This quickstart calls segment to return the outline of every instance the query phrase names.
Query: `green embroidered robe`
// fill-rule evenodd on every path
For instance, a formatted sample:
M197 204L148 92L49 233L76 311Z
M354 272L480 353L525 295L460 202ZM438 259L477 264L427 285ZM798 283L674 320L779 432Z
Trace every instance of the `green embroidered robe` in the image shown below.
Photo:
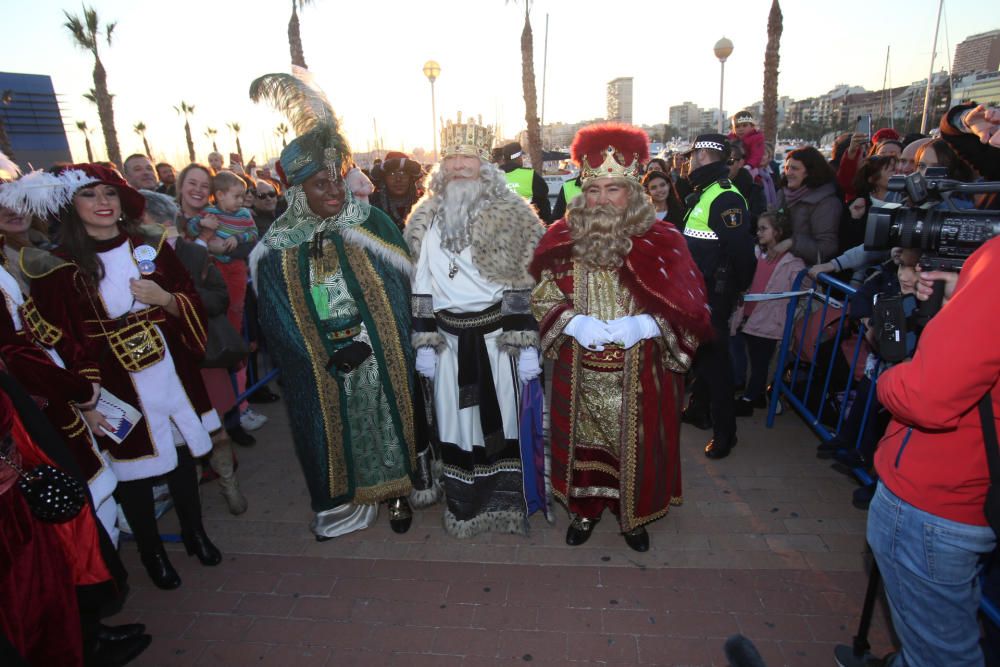
M341 225L323 225L321 255L316 254L316 238L263 253L257 263L255 278L260 304L259 315L271 352L282 371L283 392L298 457L306 479L314 511L322 512L346 503L369 504L409 494L414 463L414 362L410 336L410 265L408 251L398 228L382 211L372 207L363 221ZM352 339L338 340L336 333L360 326L362 332L354 337L371 345L374 355L349 374L325 367L331 354Z

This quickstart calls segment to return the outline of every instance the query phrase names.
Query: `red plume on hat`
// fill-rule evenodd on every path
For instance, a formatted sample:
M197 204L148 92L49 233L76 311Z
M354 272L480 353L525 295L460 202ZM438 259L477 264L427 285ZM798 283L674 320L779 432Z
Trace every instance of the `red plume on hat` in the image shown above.
M604 153L610 145L625 159L623 166L630 166L633 160L633 156L637 156L639 163L645 163L649 158L649 138L645 131L632 125L621 123L604 123L587 126L578 131L571 147L571 156L574 162L581 166L585 155L590 167L596 167L604 161Z

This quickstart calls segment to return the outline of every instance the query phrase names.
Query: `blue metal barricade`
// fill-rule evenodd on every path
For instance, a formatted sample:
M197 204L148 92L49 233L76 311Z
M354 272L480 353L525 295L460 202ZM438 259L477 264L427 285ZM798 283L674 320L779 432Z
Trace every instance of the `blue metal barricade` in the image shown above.
M853 445L859 447L870 415L866 413L874 398L876 379L872 379L870 390L865 396L856 395L854 380L859 362L863 368L868 359L862 357L865 326L860 323L853 327L849 324L847 300L857 292L854 288L826 274L819 274L814 287L803 294L790 297L783 338L780 346L776 373L773 381L766 424L771 429L780 400L795 409L824 442L830 440L841 431L847 412L853 401L865 400L866 415ZM849 365L846 382L841 388L832 386L842 341L848 341L853 334L858 334L848 355ZM810 280L803 269L795 279L791 292L803 292L803 282ZM856 468L853 473L866 485L873 480L864 468ZM832 342L829 359L821 359L820 347ZM835 417L828 412L835 405ZM835 403L827 399L837 395Z

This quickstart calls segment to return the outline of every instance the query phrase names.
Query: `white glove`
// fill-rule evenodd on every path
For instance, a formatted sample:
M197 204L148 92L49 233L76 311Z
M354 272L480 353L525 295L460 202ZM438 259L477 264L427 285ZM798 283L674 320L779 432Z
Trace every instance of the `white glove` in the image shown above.
M608 329L608 325L603 321L590 316L577 314L573 317L564 329L564 334L571 336L582 346L592 350L600 351L604 350L603 343L610 343L612 338Z
M433 347L425 346L418 348L415 363L416 371L428 379L434 379L436 373L437 359L437 354Z
M539 361L538 350L533 347L527 347L521 349L518 361L518 376L521 383L527 383L539 376L541 372Z
M639 314L641 315L621 317L608 323L608 327L612 340L622 344L626 349L632 347L642 340L653 338L661 334L660 330L654 319L649 314Z

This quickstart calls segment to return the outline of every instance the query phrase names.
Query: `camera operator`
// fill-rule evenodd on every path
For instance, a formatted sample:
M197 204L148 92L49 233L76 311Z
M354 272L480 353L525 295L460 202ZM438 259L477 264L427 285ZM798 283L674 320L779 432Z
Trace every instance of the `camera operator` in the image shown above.
M996 331L1000 323L1000 298L995 287L1000 278L1000 236L988 239L965 259L960 272L922 271L916 293L923 302L931 298L935 280L944 284L944 306L924 328L914 358L885 372L878 380L878 399L893 416L875 455L875 465L880 481L869 511L867 538L877 561L903 653L887 663L896 667L983 665L977 614L981 593L978 575L998 540L982 509L990 482L979 404L988 395L995 416L1000 413L1000 347L996 343ZM975 170L975 176L995 180L1000 174L999 113L981 106L961 105L949 111L941 121L941 132L960 160ZM973 238L984 231L982 217L968 222L959 238ZM995 208L996 193L976 196L978 208ZM962 254L953 247L937 257L945 268ZM924 265L935 260L925 255Z

